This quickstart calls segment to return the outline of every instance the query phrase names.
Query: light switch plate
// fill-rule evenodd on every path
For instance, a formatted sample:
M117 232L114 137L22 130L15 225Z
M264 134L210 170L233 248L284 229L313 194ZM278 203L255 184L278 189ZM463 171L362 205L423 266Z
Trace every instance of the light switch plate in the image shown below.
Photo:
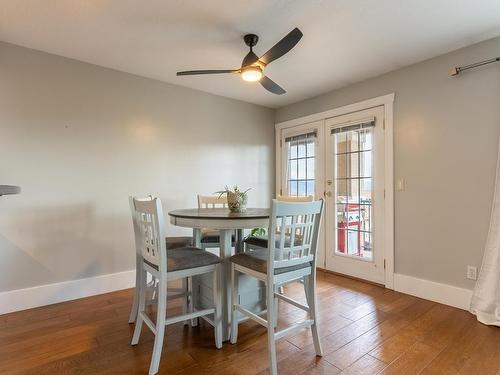
M404 178L398 178L396 187L397 191L403 192L404 190L405 192L406 183Z

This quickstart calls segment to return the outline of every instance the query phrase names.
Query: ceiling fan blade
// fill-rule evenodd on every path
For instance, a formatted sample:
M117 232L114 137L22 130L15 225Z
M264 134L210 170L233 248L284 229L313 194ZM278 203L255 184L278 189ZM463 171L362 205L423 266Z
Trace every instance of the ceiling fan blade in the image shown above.
M236 73L240 71L236 69L237 70L231 69L233 70L199 70L185 71L177 72L176 74L177 76L192 75L214 74L232 73Z
M266 64L266 65L275 60L281 57L287 53L299 42L303 35L303 34L297 27L288 34L263 55L259 60Z
M242 68L245 67L249 66L253 64L259 60L258 56L252 51L250 51L245 57L242 62Z
M264 88L270 92L277 95L281 95L286 93L286 91L281 87L269 78L267 76L263 76L259 81Z

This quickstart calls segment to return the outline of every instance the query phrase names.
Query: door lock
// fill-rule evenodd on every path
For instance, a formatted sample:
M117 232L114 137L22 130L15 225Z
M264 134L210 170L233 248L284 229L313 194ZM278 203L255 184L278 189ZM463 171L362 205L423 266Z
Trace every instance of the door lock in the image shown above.
M333 181L331 180L327 180L327 185L332 185Z

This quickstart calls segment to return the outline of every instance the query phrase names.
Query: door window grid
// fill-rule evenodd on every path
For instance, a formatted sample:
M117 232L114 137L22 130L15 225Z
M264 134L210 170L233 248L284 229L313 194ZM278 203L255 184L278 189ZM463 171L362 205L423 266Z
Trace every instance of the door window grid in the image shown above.
M372 176L372 161L371 128L351 130L344 132L332 132L335 142L335 176L337 211L336 230L337 244L335 251L346 255L357 256L373 260L372 245Z
M286 139L287 149L287 180L288 196L303 196L314 195L315 191L315 157L316 133L309 133L302 136L293 137L291 140Z

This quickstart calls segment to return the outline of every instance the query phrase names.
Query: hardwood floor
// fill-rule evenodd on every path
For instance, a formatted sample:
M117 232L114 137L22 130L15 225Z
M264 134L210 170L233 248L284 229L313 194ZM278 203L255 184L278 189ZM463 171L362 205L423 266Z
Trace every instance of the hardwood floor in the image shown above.
M315 357L310 331L304 331L294 336L280 340L277 345L278 367L280 374L458 374L500 374L500 329L480 324L467 312L336 275L319 273L318 279L319 325L324 353L322 358ZM132 348L129 344L133 329L127 322L132 296L131 289L108 294L0 316L0 374L146 374L148 369L154 336L144 327L139 345ZM225 343L223 349L215 350L212 328L205 323L193 329L179 324L168 327L159 374L230 374L247 375L268 373L266 330L252 321L240 325L240 334L236 345ZM303 312L280 301L280 326L301 319ZM286 286L286 292L298 299L305 300L300 283ZM172 306L172 312L179 311L179 306Z

